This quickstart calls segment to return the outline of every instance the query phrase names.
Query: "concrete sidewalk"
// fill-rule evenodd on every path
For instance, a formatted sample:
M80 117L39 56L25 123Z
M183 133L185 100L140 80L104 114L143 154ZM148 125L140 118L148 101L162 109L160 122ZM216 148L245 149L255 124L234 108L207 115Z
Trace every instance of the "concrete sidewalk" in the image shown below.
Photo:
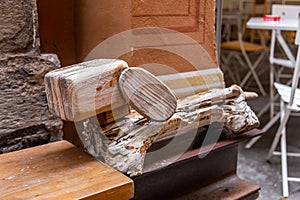
M268 151L279 124L278 121L271 129L267 131L261 139L250 149L244 149L245 144L240 144L239 148L238 167L238 173L239 177L261 186L261 190L259 200L280 200L282 195L281 172L281 167L280 156L273 156L270 164L266 160ZM287 131L288 151L296 152L300 152L300 117L291 117L288 123ZM300 177L300 158L291 157L288 158L289 176L296 176ZM290 193L289 200L300 200L300 183L293 182L289 182L289 189ZM262 106L268 101L267 97L261 97L259 98L248 102L254 111L259 111ZM269 119L268 113L260 118L262 124L265 124Z

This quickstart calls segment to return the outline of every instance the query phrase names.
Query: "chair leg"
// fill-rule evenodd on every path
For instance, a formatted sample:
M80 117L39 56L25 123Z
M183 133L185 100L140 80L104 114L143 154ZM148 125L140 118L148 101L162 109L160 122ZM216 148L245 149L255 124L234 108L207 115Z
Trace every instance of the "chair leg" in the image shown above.
M274 115L274 65L272 64L270 64L270 71L269 75L270 79L269 93L270 97L269 99L270 103L270 117L271 119Z
M239 55L237 53L236 57L241 67L242 66L248 66L248 65L245 58L244 59ZM242 83L242 81L244 81L245 78L246 80L250 78L251 73L249 72L245 75L247 76L244 76L243 80L239 80L241 81L239 82Z
M262 129L262 132L265 132L269 130L280 117L280 113L276 114ZM250 149L262 136L257 136L259 137L256 137L250 140L245 146L246 149Z
M253 65L252 64L251 62L251 66L253 66L252 68L255 70L258 65L265 56L263 55L264 54L260 55ZM243 86L250 77L252 73L251 72L250 70L245 76L241 84L243 84ZM250 66L248 63L249 67L250 67Z
M224 73L228 72L226 73L228 73L229 77L233 83L239 83L236 81L238 81L234 76L234 75L231 69L228 69L229 64L231 59L234 55L231 53L229 53L227 57L223 55L221 55L221 68L222 68Z
M292 110L288 109L284 108L286 109L281 109L281 111L283 111L280 125L276 133L274 138L270 149L268 155L267 159L270 160L276 148L283 131L284 131L285 127L290 115L291 111ZM283 102L280 103L283 104Z
M281 161L282 179L282 188L284 198L289 196L288 183L288 174L287 159L287 155L286 138L286 133L285 129L282 133L281 138Z
M261 92L263 96L266 96L267 94L264 89L255 71L255 69L258 65L260 61L264 58L265 55L263 54L261 54L255 63L257 65L252 65L252 64L248 56L246 55L244 55L246 62L250 69L250 72L248 72L243 80L240 85L243 87L246 82L249 78L251 74L252 74Z
M239 55L240 54L236 54L235 57L235 58L238 62L240 66L246 66L247 65ZM238 82L240 85L241 81L241 78L238 72L237 74L238 78Z

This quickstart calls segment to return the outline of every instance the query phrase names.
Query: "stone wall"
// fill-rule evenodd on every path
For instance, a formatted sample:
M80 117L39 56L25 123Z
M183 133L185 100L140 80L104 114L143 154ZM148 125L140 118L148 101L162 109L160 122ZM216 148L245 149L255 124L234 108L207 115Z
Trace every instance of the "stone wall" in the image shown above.
M19 0L17 1L8 0L4 1L0 1L0 55L7 54L24 53L37 52L39 47L38 26L36 4L35 0Z
M39 55L39 44L37 14L37 9L35 0L20 0L18 1L6 0L0 2L0 153L4 153L45 143L62 138L62 124L61 120L51 114L48 110L44 82L44 74L59 67L59 62L57 56L52 54L44 55Z

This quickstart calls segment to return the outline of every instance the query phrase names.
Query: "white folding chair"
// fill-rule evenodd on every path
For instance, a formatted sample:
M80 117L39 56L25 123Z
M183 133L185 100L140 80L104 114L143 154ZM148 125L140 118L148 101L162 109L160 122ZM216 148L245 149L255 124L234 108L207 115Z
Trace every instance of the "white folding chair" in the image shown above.
M243 41L243 36L244 30L243 23L244 15L243 13L245 9L244 6L245 1L239 1L239 10L235 17L232 21L236 20L238 31L238 39L236 40L223 42L221 45L221 66L225 74L227 73L234 83L238 83L242 87L251 82L248 79L253 78L263 96L266 96L266 93L256 71L263 62L268 56L269 49L264 45L257 44L249 42ZM239 75L240 69L244 67L248 70L245 76L241 79ZM237 61L239 66L234 66L233 61ZM235 71L234 67L238 67Z
M285 41L281 34L276 35L274 29L272 32L272 36L270 52L270 62L278 65L279 68L276 71L274 65L270 63L270 100L269 104L262 109L258 114L259 117L266 112L269 107L270 109L270 113L271 119L262 129L263 133L269 130L279 118L279 114L274 115L275 111L275 106L274 102L278 100L278 94L275 95L273 90L274 81L274 77L279 82L281 78L285 79L288 78L287 84L291 85L291 78L292 78L291 74L284 74L282 73L284 69L290 69L294 71L295 62L296 62L293 54L291 51L289 45ZM293 19L296 20L298 19L298 14L300 11L300 6L290 5L272 4L272 15L279 15L281 18L281 20ZM275 58L275 44L279 45L283 50L282 55L285 55L287 59L278 58L277 55ZM259 136L252 139L245 145L245 148L250 148L263 136ZM276 39L277 42L275 42L275 37Z
M276 71L273 65L271 65L270 72L271 83L270 86L270 94L271 112L271 116L275 115L274 114L274 102L276 99L273 90L274 77L276 77L276 81L278 81L279 82L281 78L289 80L289 84L291 84L291 77L290 71L293 71L293 69L295 65L295 60L294 56L292 52L293 46L290 41L294 40L292 39L294 38L288 37L285 40L280 33L277 37L278 42L281 43L281 47L283 48L282 55L286 55L287 60L278 58L275 58L274 54L274 50L272 54L272 58L273 62L279 67ZM287 5L273 4L272 7L272 15L276 15L280 16L281 20L285 20L292 19L297 20L298 18L298 14L300 11L300 6L291 5ZM288 74L284 74L283 71L286 69L291 69ZM291 36L294 37L294 32L290 31ZM280 40L285 41L286 41L287 44L280 42ZM274 45L276 44L273 44L273 48L275 48ZM276 33L271 33L274 34ZM276 36L271 36L274 37ZM272 47L271 50L272 52Z
M269 161L273 155L281 155L282 180L283 197L288 197L289 195L288 182L291 181L300 182L300 177L288 177L288 171L287 156L293 156L300 157L300 153L287 153L286 129L286 125L290 116L291 112L294 111L300 112L300 89L297 89L298 84L299 80L300 70L300 45L299 47L300 41L300 17L299 15L298 24L298 29L296 35L295 44L298 45L298 50L295 67L293 75L292 83L291 87L283 84L277 83L274 84L281 98L280 108L281 114L281 118L280 125L276 133L270 149L268 156ZM276 152L275 150L278 144L279 140L281 141L281 152Z

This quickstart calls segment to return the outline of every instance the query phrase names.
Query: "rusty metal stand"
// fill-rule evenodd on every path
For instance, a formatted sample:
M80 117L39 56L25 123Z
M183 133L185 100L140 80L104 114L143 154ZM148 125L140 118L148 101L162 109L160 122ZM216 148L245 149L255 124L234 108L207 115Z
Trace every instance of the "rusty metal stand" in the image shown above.
M200 148L202 139L206 134L200 133L196 136L188 133L176 137L183 137L177 140L183 142L178 144L179 146L191 138L196 138L191 148L170 165L165 166L165 163L170 163L171 158L177 153L175 145L174 151L167 155L160 156L159 158L149 159L146 154L145 167L145 174L133 178L135 190L135 195L134 199L195 199L203 199L218 200L226 197L231 200L240 199L245 199L249 200L256 199L259 193L260 187L256 185L240 179L236 176L237 162L238 144L251 138L261 135L263 131L255 129L238 136L233 136L224 132L217 143L213 145L208 145ZM83 147L72 123L65 123L65 133L64 138L81 148ZM148 151L154 151L159 148L168 143L168 140L163 140L154 144ZM205 156L201 158L204 154Z
M165 163L168 159L161 158L161 160L144 167L146 172L142 175L133 178L135 185L135 195L134 199L167 199L171 198L182 199L221 199L225 197L232 199L256 199L258 196L260 187L256 185L240 179L236 175L238 143L260 134L262 132L258 130L253 130L238 137L221 140L213 146L208 146L191 150L188 151L172 164L165 167L160 168L160 163ZM211 148L213 148L211 152L206 155L207 151ZM199 158L199 156L206 154L205 158Z

